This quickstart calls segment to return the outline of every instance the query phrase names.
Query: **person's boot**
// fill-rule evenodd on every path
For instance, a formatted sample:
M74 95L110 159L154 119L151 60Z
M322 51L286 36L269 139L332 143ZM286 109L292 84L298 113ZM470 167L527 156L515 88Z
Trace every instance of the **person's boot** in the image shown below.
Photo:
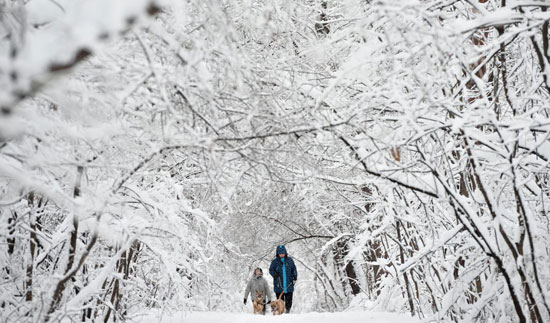
M285 313L287 314L290 313L290 309L287 308Z

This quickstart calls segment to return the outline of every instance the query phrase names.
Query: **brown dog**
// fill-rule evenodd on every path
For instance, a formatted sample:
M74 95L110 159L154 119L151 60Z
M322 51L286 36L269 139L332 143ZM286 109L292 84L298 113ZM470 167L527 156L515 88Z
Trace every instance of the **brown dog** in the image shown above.
M285 303L282 299L282 297L283 293L281 293L278 298L278 299L271 302L270 304L273 315L280 315L284 313L285 309Z
M259 292L257 292L256 295L256 297L253 302L253 308L254 314L263 314L264 306L265 301L264 300L263 294Z

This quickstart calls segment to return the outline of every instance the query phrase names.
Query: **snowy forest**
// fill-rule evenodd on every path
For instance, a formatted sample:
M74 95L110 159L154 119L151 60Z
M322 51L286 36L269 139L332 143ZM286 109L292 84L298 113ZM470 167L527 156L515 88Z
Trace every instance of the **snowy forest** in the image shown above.
M402 313L426 322L550 323L550 1L518 0L0 0L0 322L126 322L142 311L243 312L242 293L256 266L267 272L278 245L285 244L299 271L294 300L296 312L342 312L351 308Z

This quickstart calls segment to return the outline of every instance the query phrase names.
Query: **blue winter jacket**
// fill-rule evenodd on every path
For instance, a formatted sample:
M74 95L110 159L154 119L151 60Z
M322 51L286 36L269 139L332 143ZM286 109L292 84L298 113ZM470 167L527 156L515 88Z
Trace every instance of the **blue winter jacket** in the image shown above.
M273 282L275 297L279 294L284 291L283 282L286 281L286 292L289 293L294 291L294 285L298 275L296 267L292 258L288 256L285 246L279 245L276 250L276 257L272 261L269 270L270 275L273 277ZM283 261L279 258L278 254L285 254L284 270L287 279L284 279L283 274Z

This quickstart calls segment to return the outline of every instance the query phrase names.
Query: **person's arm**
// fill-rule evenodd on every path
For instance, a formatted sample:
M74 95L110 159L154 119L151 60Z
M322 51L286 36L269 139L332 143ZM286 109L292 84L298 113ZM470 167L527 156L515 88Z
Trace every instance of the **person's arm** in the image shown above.
M295 281L296 281L298 276L297 269L293 260L292 261L291 266L292 280Z
M276 268L276 262L275 264L276 259L272 261L269 269L269 272L272 277L276 279L277 278L277 274L275 270Z
M246 287L244 297L244 302L246 305L246 301L250 293L251 285L252 281L249 281Z

